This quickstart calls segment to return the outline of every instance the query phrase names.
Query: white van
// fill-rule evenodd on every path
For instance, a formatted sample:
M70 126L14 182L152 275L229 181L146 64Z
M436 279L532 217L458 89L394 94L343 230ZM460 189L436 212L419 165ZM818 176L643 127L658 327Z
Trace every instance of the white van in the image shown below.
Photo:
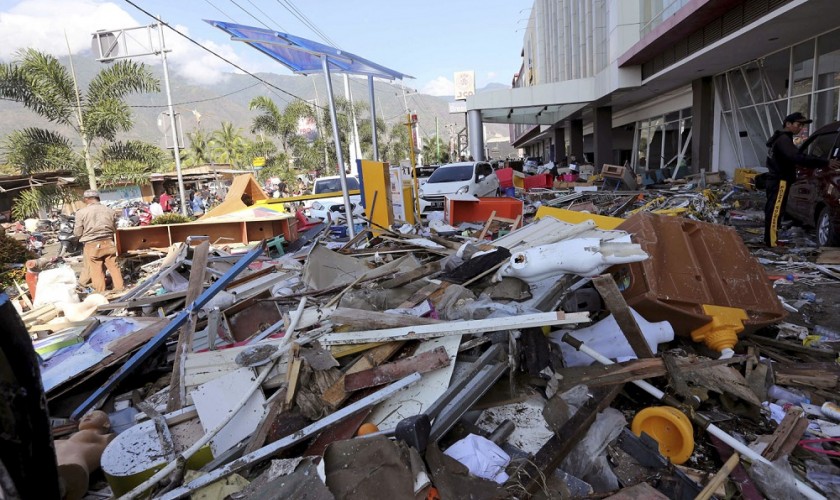
M424 184L419 189L421 216L434 211L444 211L445 196L455 194L469 194L479 197L494 197L498 195L499 181L489 162L462 162L444 165L436 169Z

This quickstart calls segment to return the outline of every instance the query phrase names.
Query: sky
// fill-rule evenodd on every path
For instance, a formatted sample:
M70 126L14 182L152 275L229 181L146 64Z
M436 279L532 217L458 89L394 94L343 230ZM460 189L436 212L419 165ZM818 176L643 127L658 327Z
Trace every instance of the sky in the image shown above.
M389 0L130 0L135 4L249 71L291 74L285 67L241 42L234 42L223 32L205 23L203 19L219 20L273 29L325 43L324 38L292 14L296 11L339 48L416 78L404 80L402 84L421 93L441 96L454 95L453 74L457 71L475 71L476 87L480 89L490 83L510 85L513 75L520 69L522 42L533 0L430 0L409 2ZM125 0L0 0L0 61L9 62L17 49L30 47L58 56L73 54L89 54L92 31L111 30L151 24L153 20ZM168 32L165 36L173 75L197 84L215 83L237 70L174 33ZM137 60L157 65L158 58L148 57Z

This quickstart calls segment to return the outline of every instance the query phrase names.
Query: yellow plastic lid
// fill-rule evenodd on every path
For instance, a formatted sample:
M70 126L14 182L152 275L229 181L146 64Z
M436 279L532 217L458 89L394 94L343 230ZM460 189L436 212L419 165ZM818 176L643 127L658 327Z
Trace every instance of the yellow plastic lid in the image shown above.
M694 448L693 427L689 419L680 411L671 407L649 407L639 412L634 418L631 425L631 431L639 437L643 431L657 441L660 453L670 459L672 463L679 465L687 461L693 452Z

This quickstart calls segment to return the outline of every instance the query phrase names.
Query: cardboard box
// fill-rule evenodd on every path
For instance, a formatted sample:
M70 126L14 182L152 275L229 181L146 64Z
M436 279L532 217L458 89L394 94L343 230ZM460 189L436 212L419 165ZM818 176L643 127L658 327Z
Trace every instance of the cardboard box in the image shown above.
M604 164L600 174L606 179L612 179L621 181L627 189L634 190L638 188L635 174L630 169L623 166Z

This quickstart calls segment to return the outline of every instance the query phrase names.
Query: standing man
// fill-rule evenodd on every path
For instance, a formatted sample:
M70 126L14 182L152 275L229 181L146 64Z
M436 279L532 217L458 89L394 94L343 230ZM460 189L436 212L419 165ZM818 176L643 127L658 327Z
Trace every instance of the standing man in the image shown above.
M84 245L83 255L85 263L89 270L90 276L94 289L101 294L106 289L105 276L105 267L110 273L112 278L114 291L121 291L124 286L122 275L116 260L116 250L114 239L116 228L115 220L117 215L109 208L101 204L99 192L95 190L86 190L83 195L85 207L76 212L76 217L74 233Z
M777 246L778 229L781 217L784 213L790 186L796 179L796 167L821 168L829 166L833 168L840 168L840 162L836 159L828 160L802 154L794 143L794 137L801 133L805 125L813 122L798 111L787 116L784 120L782 129L777 131L767 142L768 151L766 165L768 172L766 178L766 191L764 244L769 247Z
M159 202L164 212L170 212L172 207L171 208L171 203L172 197L164 190L161 194L159 198Z

